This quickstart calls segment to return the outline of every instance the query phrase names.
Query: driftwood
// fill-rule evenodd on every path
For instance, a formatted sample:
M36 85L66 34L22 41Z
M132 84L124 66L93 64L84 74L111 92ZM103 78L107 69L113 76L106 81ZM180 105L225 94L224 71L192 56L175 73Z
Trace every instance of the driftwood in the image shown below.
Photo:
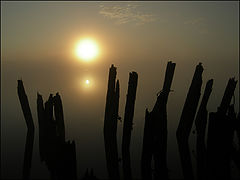
M192 167L191 156L190 154L188 141L194 118L198 104L200 96L202 81L202 76L203 68L200 62L196 67L196 68L192 81L191 85L189 89L185 103L183 109L179 124L176 133L179 150L181 163L183 172L184 179L189 180L195 179L194 178L193 171Z
M125 180L131 180L132 178L131 165L130 152L131 132L133 128L132 126L133 124L134 108L136 96L137 84L138 78L138 74L135 72L131 72L130 74L129 72L129 77L128 88L127 97L125 109L124 121L123 128L122 147L122 159L123 175Z
M205 180L206 178L206 151L205 138L205 134L207 122L208 112L206 107L208 102L208 100L212 91L213 79L212 79L207 82L202 100L196 116L195 122L197 134L197 138L196 147L197 154L196 158L197 162L197 179L200 180Z
M117 141L117 135L116 137L117 129L118 114L119 102L119 81L116 82L116 69L117 68L112 65L109 71L108 88L107 93L105 110L104 127L103 132L104 130L104 141L105 147L106 161L109 179L120 179L119 174L118 156Z
M163 88L159 95L152 111L151 110L150 114L146 108L145 122L142 154L141 165L142 179L152 179L152 173L151 166L152 156L154 160L154 179L168 179L168 173L166 155L167 157L167 112L166 108L168 97L170 90L176 64L170 61L167 65L163 87Z
M231 154L233 138L233 129L234 121L226 114L229 110L230 104L237 82L234 78L230 78L226 88L220 105L216 113L212 112L209 117L208 135L207 144L207 178L210 179L226 179L226 180L231 178L231 168L230 164L231 160ZM232 113L230 108L230 114Z
M27 95L26 95L22 80L18 80L18 85L17 89L18 91L18 95L22 109L27 127L27 132L25 148L24 156L23 173L22 179L29 179L30 177L31 168L32 156L33 149L34 135L34 125L32 116L28 100Z

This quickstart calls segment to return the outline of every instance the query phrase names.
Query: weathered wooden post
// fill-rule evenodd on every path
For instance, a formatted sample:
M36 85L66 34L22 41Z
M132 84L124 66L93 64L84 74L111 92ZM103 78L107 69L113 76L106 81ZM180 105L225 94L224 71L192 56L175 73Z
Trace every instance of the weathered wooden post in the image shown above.
M29 179L30 177L31 166L32 158L33 147L34 139L34 125L32 116L28 100L27 95L26 95L22 80L18 80L18 85L17 89L18 91L18 95L22 109L27 127L27 132L25 148L24 156L23 173L22 179Z
M206 152L205 137L205 133L207 122L208 112L206 107L211 93L212 91L213 79L212 79L207 82L202 100L196 116L195 122L197 134L197 138L196 149L197 154L196 158L197 162L197 179L200 180L205 180L206 178Z
M41 161L45 162L49 170L51 175L51 179L68 179L75 180L77 179L76 158L76 151L75 142L65 141L65 130L63 114L63 110L61 98L58 92L55 97L50 93L49 99L45 102L45 106L44 108L42 96L38 92L37 97L37 109L38 113L39 133L39 148ZM56 116L54 120L53 114Z
M163 87L158 97L155 105L152 112L152 116L154 120L154 149L153 154L155 171L154 172L154 179L168 179L167 157L167 104L168 98L170 91L174 73L176 64L169 61L167 65Z
M120 179L119 172L118 158L117 139L116 135L117 131L118 112L119 100L119 82L118 80L116 84L116 66L115 68L113 64L109 70L108 87L106 101L105 111L104 126L103 130L104 136L105 151L107 168L108 172L109 179Z
M152 179L151 161L153 156L154 162L155 171L154 175L154 179L168 179L168 173L166 155L167 157L167 111L166 109L168 97L170 90L176 64L169 61L166 68L165 77L163 88L158 97L154 107L150 113L146 110L145 122L143 142L142 159L141 165L142 171L142 179Z
M202 81L202 76L203 68L201 63L199 63L196 67L195 71L190 88L189 89L180 120L176 133L179 150L181 163L183 172L184 179L189 180L195 179L194 178L193 171L192 167L191 156L190 154L188 141L194 118L197 108L200 96Z
M128 88L127 97L125 109L124 121L123 128L122 147L122 159L123 175L125 180L131 180L132 178L131 166L130 151L131 132L133 128L132 125L133 124L134 108L136 96L137 84L138 78L138 74L135 72L131 72L130 74L129 72L129 77Z
M145 114L145 123L144 127L143 144L142 150L141 165L141 175L143 180L151 180L152 178L152 170L151 166L153 150L153 142L154 138L153 134L153 121L149 112L148 109L146 109Z
M54 112L56 120L56 124L57 130L56 128L57 134L57 136L59 136L62 142L65 142L65 128L64 121L63 110L61 98L59 94L60 93L56 93L56 95L55 95L53 100L54 104Z
M226 114L229 109L230 104L237 82L234 78L230 78L226 88L220 105L216 113L212 112L209 116L208 134L207 143L207 172L208 170L207 177L209 179L226 179L226 180L231 178L230 169L230 165L232 142L233 123Z
M44 134L45 136L45 128L46 130L45 125L46 127L45 118L45 112L43 104L43 100L42 96L38 93L37 94L37 112L38 118L39 134L39 147L40 157L41 161L44 161L45 159L46 153L45 138Z
M238 144L240 148L240 112L238 112L238 114L236 118L238 118L236 120L236 124L235 129L237 133L238 140Z
M230 152L231 158L239 170L240 170L240 152L239 147L237 150L236 145L237 144L235 143L239 143L239 139L238 138L238 142L236 142L234 140L234 130L235 132L237 128L238 128L240 127L236 127L239 125L237 121L238 121L237 118L236 113L234 108L234 104L231 104L228 111L227 117L228 117L231 124L232 124L232 128L231 129L232 131L230 132L232 140L232 143Z
M232 121L236 121L234 123L234 129L236 132L238 138L237 142L234 142L234 139L233 141L231 149L231 155L232 159L239 170L240 170L240 147L239 149L240 141L240 114L239 112L237 116L236 117L236 113L235 113L233 108L232 107L233 111L229 114L231 114L231 117L229 118L235 119ZM238 145L236 145L237 143ZM238 146L238 148L236 147Z

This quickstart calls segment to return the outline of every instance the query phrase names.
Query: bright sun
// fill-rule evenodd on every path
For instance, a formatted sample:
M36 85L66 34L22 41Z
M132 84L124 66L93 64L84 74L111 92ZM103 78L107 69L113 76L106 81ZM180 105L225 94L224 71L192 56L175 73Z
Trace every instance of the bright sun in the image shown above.
M90 84L90 82L91 81L87 80L86 79L85 84L89 85L87 84Z
M93 59L99 54L99 50L97 44L94 40L87 38L88 39L84 39L79 42L76 47L76 55L81 59L85 61L88 61Z

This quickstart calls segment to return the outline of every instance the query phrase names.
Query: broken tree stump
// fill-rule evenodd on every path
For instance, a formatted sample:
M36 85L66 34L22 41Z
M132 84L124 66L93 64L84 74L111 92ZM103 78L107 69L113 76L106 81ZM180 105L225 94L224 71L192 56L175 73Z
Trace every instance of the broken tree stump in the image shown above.
M103 132L104 134L104 141L105 149L106 161L109 179L113 180L117 179L116 180L120 179L119 171L118 158L117 134L118 109L119 107L119 81L116 82L116 66L115 68L113 64L109 70L108 87L106 99L105 113L104 124Z
M145 123L144 127L143 144L142 150L141 165L141 176L143 180L151 180L152 178L152 170L151 166L153 150L153 122L150 114L148 110L149 109L146 109L145 114Z
M151 113L152 114L152 118L154 122L154 145L153 149L154 169L154 179L157 180L163 179L164 180L168 179L167 157L167 104L168 98L170 91L174 73L176 64L169 61L167 65L163 87L158 97L154 107Z
M206 178L206 154L205 135L206 128L207 122L208 112L206 107L211 93L212 92L213 80L214 79L210 79L206 84L205 90L203 95L201 103L196 116L195 122L197 135L196 150L197 154L196 158L197 162L197 179L200 180L205 180Z
M61 98L58 93L54 97L51 93L48 100L45 103L45 107L43 104L43 99L41 95L37 92L37 105L39 129L39 148L41 161L45 162L49 171L51 175L51 179L66 179L75 180L77 179L76 158L76 151L75 142L65 141L65 128L63 114L63 110ZM55 120L53 116L53 115L55 115Z
M65 139L65 130L64 119L63 112L62 101L60 96L59 93L55 93L57 94L55 95L53 100L54 104L54 113L56 120L56 128L57 136L59 136L62 142L63 141L64 143Z
M166 108L168 97L170 90L176 64L169 61L166 70L165 74L165 78L162 90L159 95L153 109L150 113L146 109L144 133L143 142L142 158L141 162L142 178L145 179L152 179L152 174L151 165L152 157L154 160L154 179L168 179L167 158L167 112Z
M181 163L184 179L189 180L195 179L194 178L191 159L191 157L188 141L190 133L194 119L198 104L201 92L202 79L202 75L203 69L201 62L196 67L195 71L190 88L189 89L183 109L178 127L176 133L179 151Z
M45 160L46 152L44 142L45 144L45 138L47 138L43 135L45 135L46 124L45 126L45 115L42 96L38 93L37 94L37 113L38 117L39 133L39 147L40 157L41 161L44 161Z
M134 108L136 96L137 84L138 78L138 74L135 72L131 72L130 74L129 72L129 77L128 88L127 97L125 109L124 122L123 127L122 146L122 159L123 175L125 180L131 180L132 178L131 165L130 152L131 132L133 128L132 126L133 124Z
M239 170L240 168L240 154L239 147L237 150L236 146L236 142L234 140L234 132L236 131L236 127L238 128L240 128L236 126L238 125L237 123L238 119L237 121L237 116L234 108L234 104L231 104L228 111L227 117L228 117L230 122L232 125L232 126L231 130L230 135L232 139L231 151L230 152L231 158Z
M234 108L231 109L233 109L232 113L230 113L231 115L230 119L231 118L232 118L234 122L235 121L233 126L234 130L235 132L236 130L237 138L237 142L234 142L234 138L233 141L231 149L231 155L232 159L239 170L240 170L240 114L239 112L237 116L234 110ZM237 147L238 145L238 149Z
M32 158L33 147L34 139L34 125L32 116L31 111L26 93L25 92L24 86L22 80L18 80L18 85L17 89L18 91L18 95L20 102L21 106L24 116L27 127L27 132L25 148L24 157L23 170L23 174L22 179L29 179L30 177L31 166Z
M207 141L207 178L210 179L226 179L226 180L231 178L230 167L231 153L232 143L233 123L226 114L229 109L231 100L234 93L237 82L234 78L230 78L226 88L220 105L218 108L217 112L211 112L209 116L208 134Z

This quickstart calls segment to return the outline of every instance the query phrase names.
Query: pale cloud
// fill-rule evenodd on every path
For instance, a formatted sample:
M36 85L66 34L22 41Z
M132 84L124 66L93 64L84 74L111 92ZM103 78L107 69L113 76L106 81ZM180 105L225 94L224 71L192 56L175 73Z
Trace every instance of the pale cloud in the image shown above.
M99 13L105 17L111 19L115 20L115 23L119 25L122 24L130 23L134 23L136 25L142 25L146 23L152 22L156 20L156 16L151 13L143 13L137 10L137 5L128 4L124 6L122 5L100 5L100 9Z
M200 17L201 18L196 18L185 21L184 24L196 25L199 24L204 24L204 18Z
M206 20L205 18L199 17L200 18L195 18L189 19L185 21L184 20L184 24L190 26L194 26L198 28L199 29L199 33L203 34L207 34L208 32Z

